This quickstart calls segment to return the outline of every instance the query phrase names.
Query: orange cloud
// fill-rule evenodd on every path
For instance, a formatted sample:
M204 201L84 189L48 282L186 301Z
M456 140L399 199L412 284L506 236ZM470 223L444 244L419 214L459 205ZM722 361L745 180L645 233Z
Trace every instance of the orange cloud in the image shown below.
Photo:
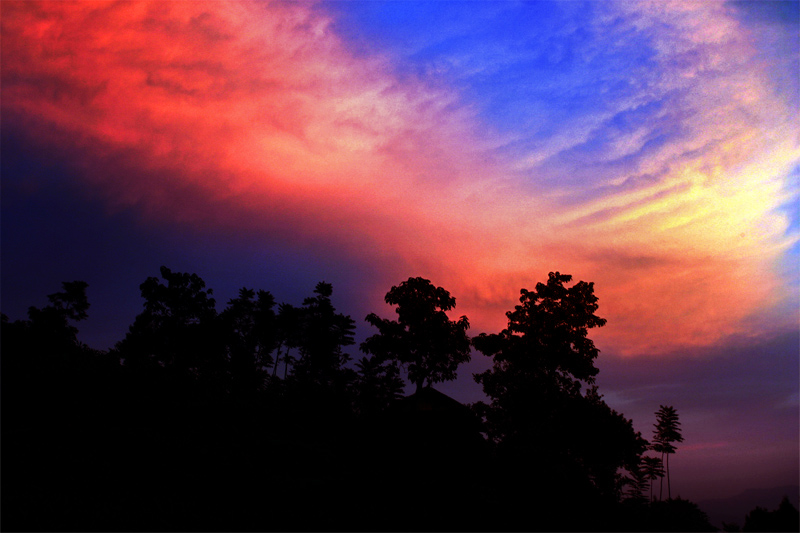
M651 32L661 68L648 79L638 101L620 101L618 111L676 93L674 119L682 134L645 158L635 159L606 181L546 188L535 180L537 165L592 137L592 128L564 132L538 152L500 158L495 149L506 140L493 136L458 93L425 80L393 75L387 58L350 55L321 6L291 3L158 2L7 2L3 4L2 111L45 143L79 153L87 186L103 194L110 205L137 205L148 219L250 231L281 233L290 241L326 243L384 266L386 284L373 289L377 303L389 286L410 275L423 275L448 288L477 330L501 328L521 286L530 288L554 269L596 282L602 314L610 324L596 335L601 348L626 353L670 351L682 345L704 344L746 328L747 317L776 303L784 285L771 268L793 241L786 239L787 218L775 210L795 192L785 190L785 176L799 158L797 126L785 114L786 105L773 96L736 22L719 6L696 5L690 14L682 4L620 4L635 31ZM654 133L645 127L615 136L605 157L610 161L638 153ZM598 129L610 117L586 117Z

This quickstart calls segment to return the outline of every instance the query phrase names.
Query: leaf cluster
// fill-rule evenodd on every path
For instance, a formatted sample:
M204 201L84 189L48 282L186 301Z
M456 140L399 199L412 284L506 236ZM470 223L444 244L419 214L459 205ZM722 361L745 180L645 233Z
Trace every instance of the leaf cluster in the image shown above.
M668 454L675 453L676 448L673 443L678 442L683 442L683 437L681 433L679 418L675 407L661 405L659 409L656 413L657 421L654 425L655 430L653 439L652 448L655 451Z
M361 345L362 351L373 355L382 361L390 361L407 368L410 381L417 385L417 391L425 385L455 379L457 367L470 360L470 340L466 333L470 323L465 315L456 320L451 320L446 313L455 307L455 300L446 289L434 286L428 279L417 277L409 279L390 289L385 298L386 303L396 307L397 320L384 319L372 312L366 318L367 322L378 329L378 333L365 340Z

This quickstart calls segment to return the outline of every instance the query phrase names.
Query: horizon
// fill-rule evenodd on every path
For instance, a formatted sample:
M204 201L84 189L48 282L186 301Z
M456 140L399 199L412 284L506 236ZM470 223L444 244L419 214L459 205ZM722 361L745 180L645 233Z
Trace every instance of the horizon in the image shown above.
M626 3L362 2L304 4L248 2L135 2L123 4L3 2L2 35L2 311L15 321L71 280L88 281L89 319L78 324L81 341L102 350L121 340L143 305L137 286L164 265L175 271L197 273L212 290L220 311L242 286L270 291L278 302L299 304L320 280L332 283L334 306L357 321L357 343L373 332L363 318L371 312L390 317L384 293L410 276L421 276L448 290L457 301L453 316L468 315L471 335L502 330L522 288L531 289L554 270L594 284L601 315L609 324L589 332L599 349L599 392L649 440L659 404L676 406L686 438L671 462L673 493L694 501L731 497L745 490L795 484L800 476L800 128L795 120L800 112L800 15L797 2ZM456 379L434 387L466 404L484 395L471 376L488 368L489 359L475 353Z

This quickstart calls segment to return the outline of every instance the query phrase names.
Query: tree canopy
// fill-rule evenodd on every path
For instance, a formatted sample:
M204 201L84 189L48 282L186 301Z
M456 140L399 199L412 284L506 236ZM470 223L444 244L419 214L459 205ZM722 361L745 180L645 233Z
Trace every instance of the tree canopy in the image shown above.
M301 356L294 369L295 376L302 374L309 379L321 383L329 383L336 379L344 364L351 358L343 349L354 344L355 321L350 317L336 312L331 300L333 290L331 284L320 281L315 288L313 296L305 299L299 316L300 320L299 330L301 334L300 347Z
M205 282L195 274L173 272L163 265L159 271L164 282L155 277L149 277L140 286L141 295L144 300L144 310L136 317L125 338L117 344L116 349L124 365L144 369L162 367L192 380L204 374L218 374L221 370L221 339L216 330L216 317L215 301L211 296L213 290L205 288Z
M220 315L221 326L226 351L225 355L229 362L232 387L240 391L259 390L264 384L268 368L273 364L272 352L277 348L278 342L277 317L274 310L275 304L274 297L269 292L261 290L257 291L245 287L240 289L238 297L230 300L227 307Z
M580 388L579 381L592 384L598 371L594 364L599 352L588 335L588 329L605 325L606 320L594 314L598 307L592 283L579 282L571 287L564 286L573 279L570 275L550 272L547 283L537 283L535 291L521 290L520 303L513 311L506 312L509 326L498 334L481 334L472 341L475 347L484 354L493 357L495 364L493 371L479 375L478 381L483 384L489 397L497 397L496 388L492 383L491 376L517 374L528 379L544 378L565 391L576 391Z
M457 366L470 360L470 341L467 335L469 324L467 317L462 315L458 320L450 320L447 313L455 307L456 301L445 288L434 286L429 280L419 277L412 277L397 286L393 286L385 296L385 303L396 306L397 320L384 319L371 312L365 320L380 331L360 344L363 351L385 361L394 361L407 367L410 380L418 391L425 385L455 379Z
M581 281L570 287L571 276L556 272L549 274L547 283L538 283L534 291L521 290L520 304L507 314L508 326L498 334L481 334L473 339L474 347L493 360L492 368L474 376L492 402L487 405L481 402L477 407L485 419L487 433L509 465L509 476L535 476L554 486L570 483L569 490L597 491L604 494L616 493L616 472L620 468L636 464L646 444L627 419L607 406L593 384L598 371L593 362L600 353L588 335L588 329L604 325L606 321L594 314L598 307L592 284ZM589 387L582 392L583 384Z

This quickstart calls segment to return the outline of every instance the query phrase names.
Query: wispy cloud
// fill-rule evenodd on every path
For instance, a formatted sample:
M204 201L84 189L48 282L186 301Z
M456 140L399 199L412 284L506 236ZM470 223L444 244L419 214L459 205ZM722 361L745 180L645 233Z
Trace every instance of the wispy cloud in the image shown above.
M515 294L558 269L595 282L608 327L597 335L602 348L622 353L667 352L681 346L702 345L747 328L752 314L778 305L786 284L773 269L794 241L782 205L796 197L786 178L800 158L797 124L787 110L796 104L771 86L769 57L756 52L751 33L725 4L639 3L593 4L580 18L587 26L567 22L582 10L570 4L548 7L558 30L539 39L521 23L510 28L492 26L525 6L491 3L480 8L483 33L506 33L508 39L491 41L472 36L464 14L439 27L440 32L396 52L371 51L344 28L333 7L289 3L209 2L61 3L6 2L3 7L2 88L4 119L45 142L79 154L87 186L105 196L109 205L134 205L149 219L283 235L287 245L312 242L381 264L385 275L375 297L407 275L423 275L450 289L477 329L503 327L503 312L515 304ZM483 100L481 89L496 86ZM406 59L407 69L391 62Z

